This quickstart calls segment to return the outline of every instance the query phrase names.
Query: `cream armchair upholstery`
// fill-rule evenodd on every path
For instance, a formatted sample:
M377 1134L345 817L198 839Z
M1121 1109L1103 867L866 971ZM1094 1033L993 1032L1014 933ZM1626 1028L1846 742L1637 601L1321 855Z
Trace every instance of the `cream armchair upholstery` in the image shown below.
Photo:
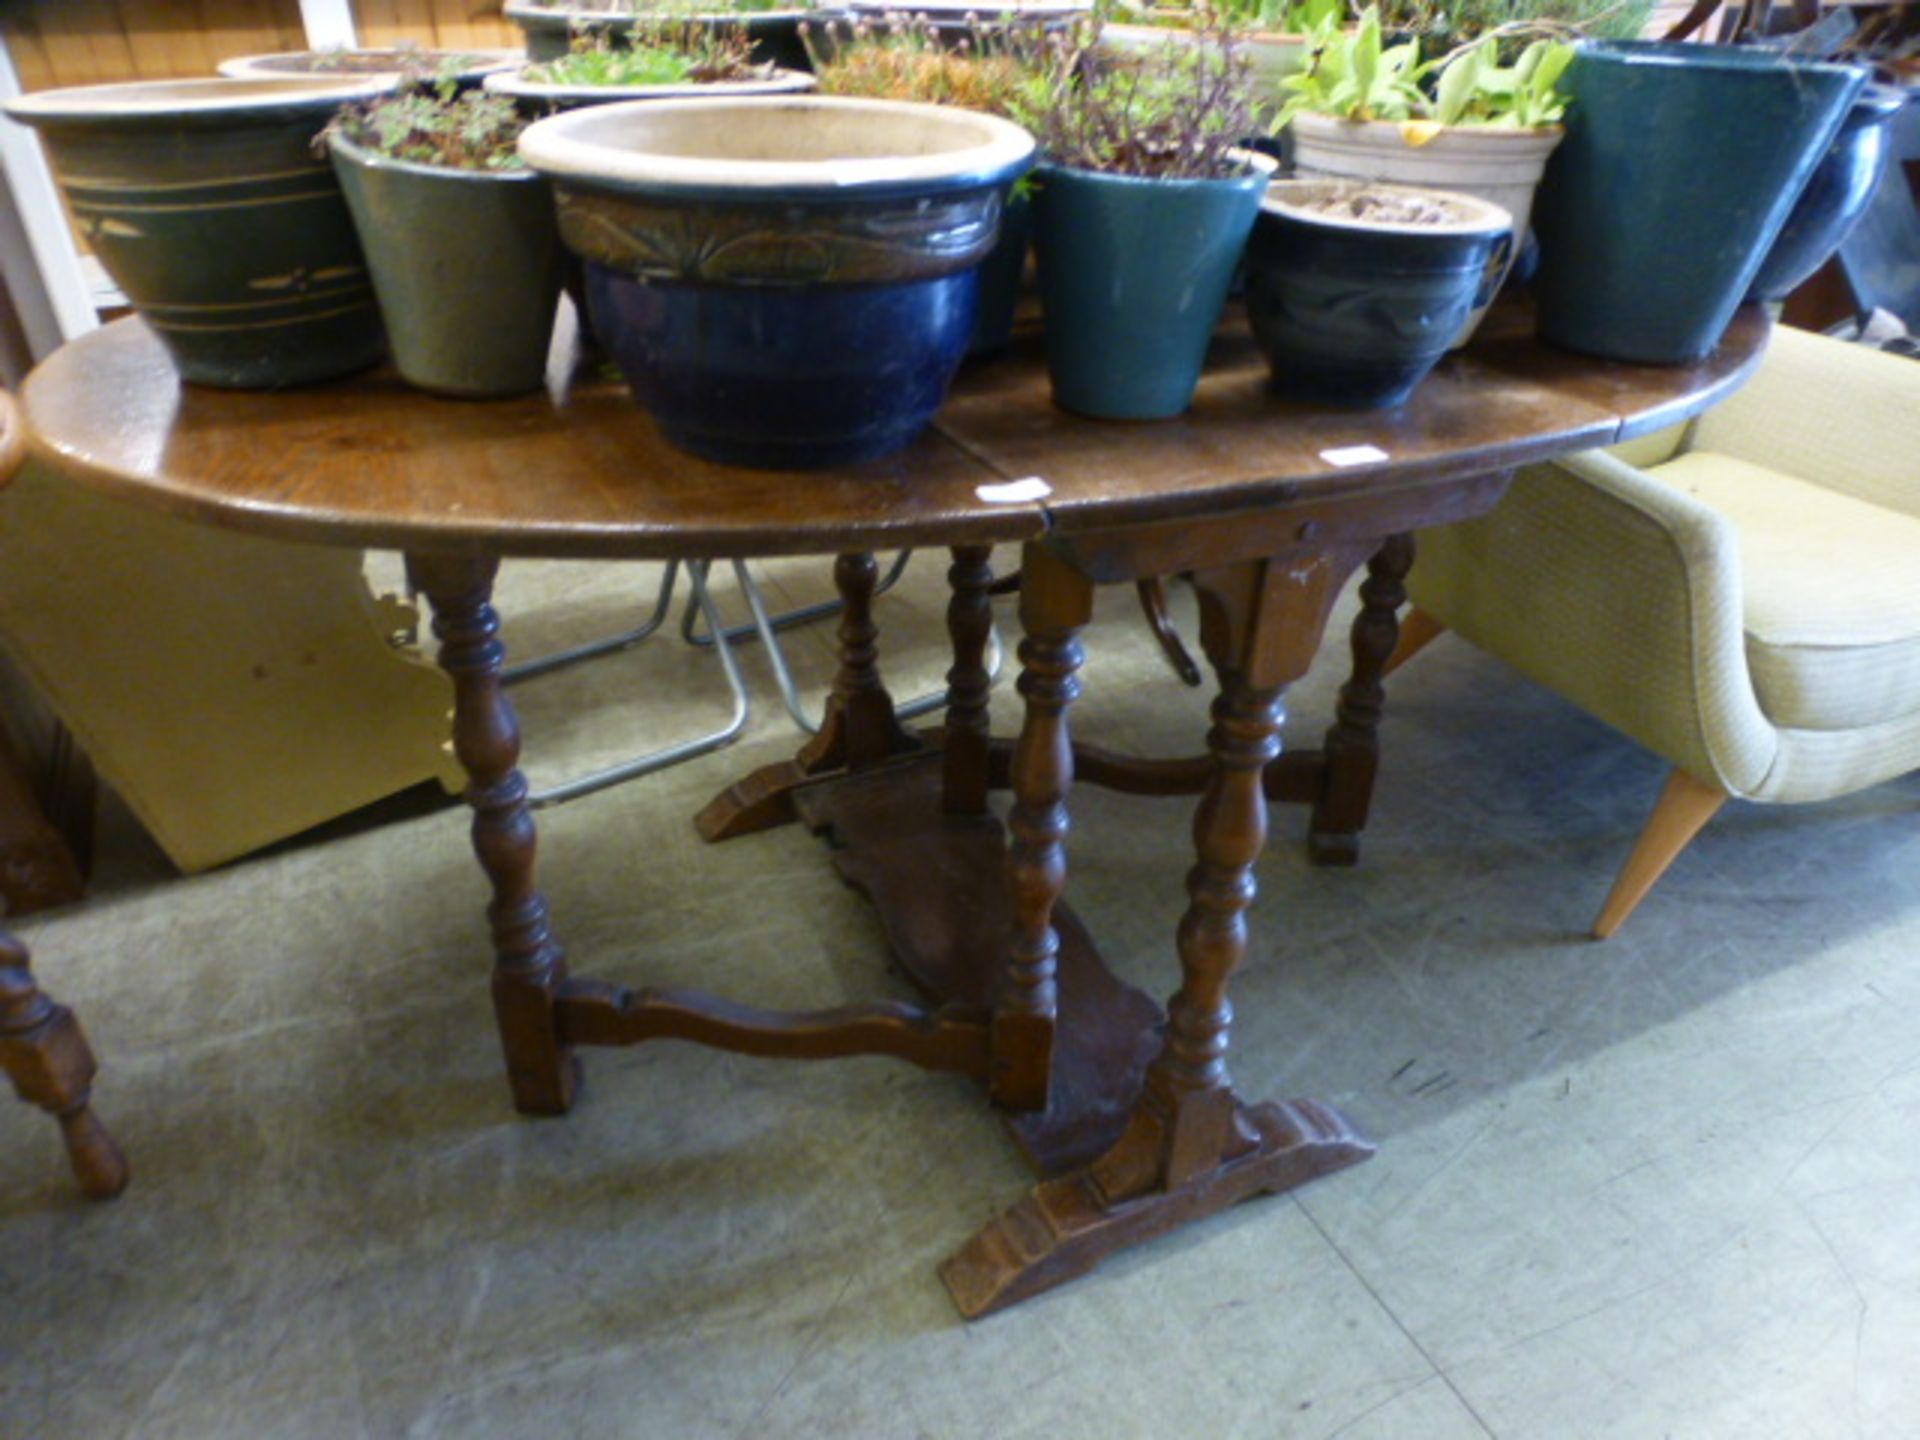
M1598 938L1612 933L1726 798L1787 804L1832 798L1920 768L1920 362L1782 327L1753 380L1693 424L1619 447L1521 471L1504 502L1484 518L1424 534L1408 588L1417 608L1408 618L1396 664L1449 628L1658 753L1676 767L1593 929Z

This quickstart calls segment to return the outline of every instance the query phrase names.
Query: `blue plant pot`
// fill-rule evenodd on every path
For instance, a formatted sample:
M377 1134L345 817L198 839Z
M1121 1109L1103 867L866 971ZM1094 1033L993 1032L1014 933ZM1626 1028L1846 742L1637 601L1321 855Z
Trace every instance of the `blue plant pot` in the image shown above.
M1096 418L1142 420L1176 417L1190 406L1211 337L1275 163L1269 156L1245 154L1246 173L1229 179L1154 180L1043 165L1034 196L1034 229L1046 330L1046 352L1054 401L1063 408Z
M588 264L587 289L592 322L641 403L654 415L668 441L705 458L758 468L801 469L856 463L895 452L910 443L936 412L973 335L978 277L974 270L906 284L825 288L764 288L653 284L598 264Z
M1565 140L1550 161L1536 204L1534 223L1542 254L1536 285L1539 333L1551 341L1591 355L1642 363L1685 363L1715 347L1814 168L1828 149L1865 77L1854 67L1789 60L1774 53L1715 45L1611 41L1583 44L1562 82L1570 97Z
M1749 291L1748 299L1781 300L1811 276L1828 260L1863 214L1886 167L1891 152L1888 140L1891 127L1907 102L1906 92L1893 86L1872 84L1865 86L1848 111L1836 138L1814 171L1773 244Z
M973 357L995 354L1009 343L1032 236L1032 206L1024 193L1011 196L1003 210L1000 237L979 270L979 297L975 325L967 353Z
M1006 121L954 108L797 96L759 100L646 101L571 111L531 126L520 143L525 160L554 180L563 242L585 261L591 325L669 441L709 459L763 468L814 468L875 458L906 446L932 418L974 333L980 265L995 247L1006 188L1031 163L1032 137Z
M1338 407L1377 408L1401 404L1447 351L1470 315L1491 299L1504 274L1512 240L1512 217L1499 206L1465 195L1354 181L1299 180L1276 182L1264 200L1248 247L1247 309L1254 336L1269 362L1276 386L1288 395ZM1411 196L1448 216L1444 223L1424 225L1360 221L1312 208L1325 200L1358 193Z

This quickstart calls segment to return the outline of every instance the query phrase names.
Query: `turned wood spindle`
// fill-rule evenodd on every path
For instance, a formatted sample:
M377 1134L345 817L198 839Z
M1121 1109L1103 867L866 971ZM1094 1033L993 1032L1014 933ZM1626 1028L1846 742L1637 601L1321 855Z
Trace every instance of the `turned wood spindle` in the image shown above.
M67 1008L56 1004L39 989L32 974L27 949L11 936L0 935L0 1063L21 1099L52 1114L58 1122L69 1159L82 1191L91 1198L106 1199L121 1193L129 1179L128 1165L116 1144L91 1109L91 1084L98 1067L77 1020Z
M944 739L943 808L950 814L986 814L988 808L991 675L985 662L993 623L991 596L993 577L990 546L955 546L948 574L950 589L947 622L954 660L947 674L948 696Z
M469 780L464 796L472 810L472 848L493 889L488 914L495 954L492 993L515 1106L526 1114L561 1114L572 1106L578 1071L569 1047L560 1039L553 1006L555 991L566 976L565 955L551 933L547 902L536 886L537 829L526 801L529 786L517 766L521 746L517 717L503 686L504 649L491 596L498 560L482 556L410 556L413 579L431 602L439 663L454 685L453 748Z
M1415 541L1411 533L1390 536L1367 561L1367 577L1360 587L1361 606L1350 631L1352 671L1339 693L1335 721L1324 737L1325 782L1309 822L1309 855L1318 864L1349 865L1357 862L1359 835L1366 823L1379 760L1379 727L1384 707L1384 670L1399 638L1398 612L1406 600L1405 582L1415 559Z

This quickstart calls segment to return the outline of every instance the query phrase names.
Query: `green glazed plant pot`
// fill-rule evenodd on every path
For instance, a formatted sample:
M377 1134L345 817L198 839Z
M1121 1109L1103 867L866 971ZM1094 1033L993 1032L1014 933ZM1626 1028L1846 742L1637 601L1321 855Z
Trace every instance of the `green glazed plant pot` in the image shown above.
M720 3L710 8L694 3L651 3L647 0L506 0L501 15L524 31L528 59L537 63L566 56L575 36L605 37L622 44L639 22L663 15L678 23L743 29L753 42L753 60L801 70L810 68L806 48L798 29L803 20L818 24L838 14L803 2L758 10L733 10Z
M1826 152L1866 77L1853 67L1790 60L1775 53L1716 45L1612 41L1583 45L1560 83L1570 96L1565 140L1549 162L1533 216L1541 256L1536 285L1539 334L1555 343L1601 357L1640 363L1686 363L1714 349L1806 182Z
M213 79L107 85L38 92L7 102L7 114L37 129L87 242L117 284L164 343L185 380L232 388L273 388L333 378L377 362L386 345L360 245L330 164L311 147L314 135L340 105L387 89L386 79L358 83Z
M484 398L526 393L543 385L559 290L561 250L551 189L545 178L530 171L467 171L375 156L335 133L329 139L333 163L363 241L396 366L404 379L422 389L455 397Z
M1033 217L1053 400L1062 407L1094 418L1141 420L1170 418L1191 405L1212 333L1276 162L1264 155L1236 151L1247 168L1244 175L1226 179L1158 180L1047 166L1039 166Z

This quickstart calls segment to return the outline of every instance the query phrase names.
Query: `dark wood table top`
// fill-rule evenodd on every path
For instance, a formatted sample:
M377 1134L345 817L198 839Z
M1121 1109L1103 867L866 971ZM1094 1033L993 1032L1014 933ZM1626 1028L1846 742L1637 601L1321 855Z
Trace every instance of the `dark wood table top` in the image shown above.
M779 473L713 465L670 448L616 380L586 373L528 397L490 403L441 399L407 388L389 367L324 385L273 393L182 386L153 334L137 319L122 320L64 346L30 375L21 398L34 453L84 481L189 518L291 540L402 549L617 558L722 557L994 543L1244 509L1482 473L1624 438L1697 413L1740 384L1763 351L1769 324L1757 307L1742 311L1714 356L1689 367L1632 366L1588 359L1535 343L1523 310L1499 308L1470 348L1442 364L1404 407L1384 412L1328 412L1287 400L1267 387L1265 367L1237 311L1223 321L1191 413L1148 425L1091 421L1052 405L1037 335L1025 329L1004 358L968 367L931 431L897 457L831 472ZM1045 499L994 504L977 487L1035 475L1052 487ZM1371 444L1386 458L1342 467L1326 451Z

